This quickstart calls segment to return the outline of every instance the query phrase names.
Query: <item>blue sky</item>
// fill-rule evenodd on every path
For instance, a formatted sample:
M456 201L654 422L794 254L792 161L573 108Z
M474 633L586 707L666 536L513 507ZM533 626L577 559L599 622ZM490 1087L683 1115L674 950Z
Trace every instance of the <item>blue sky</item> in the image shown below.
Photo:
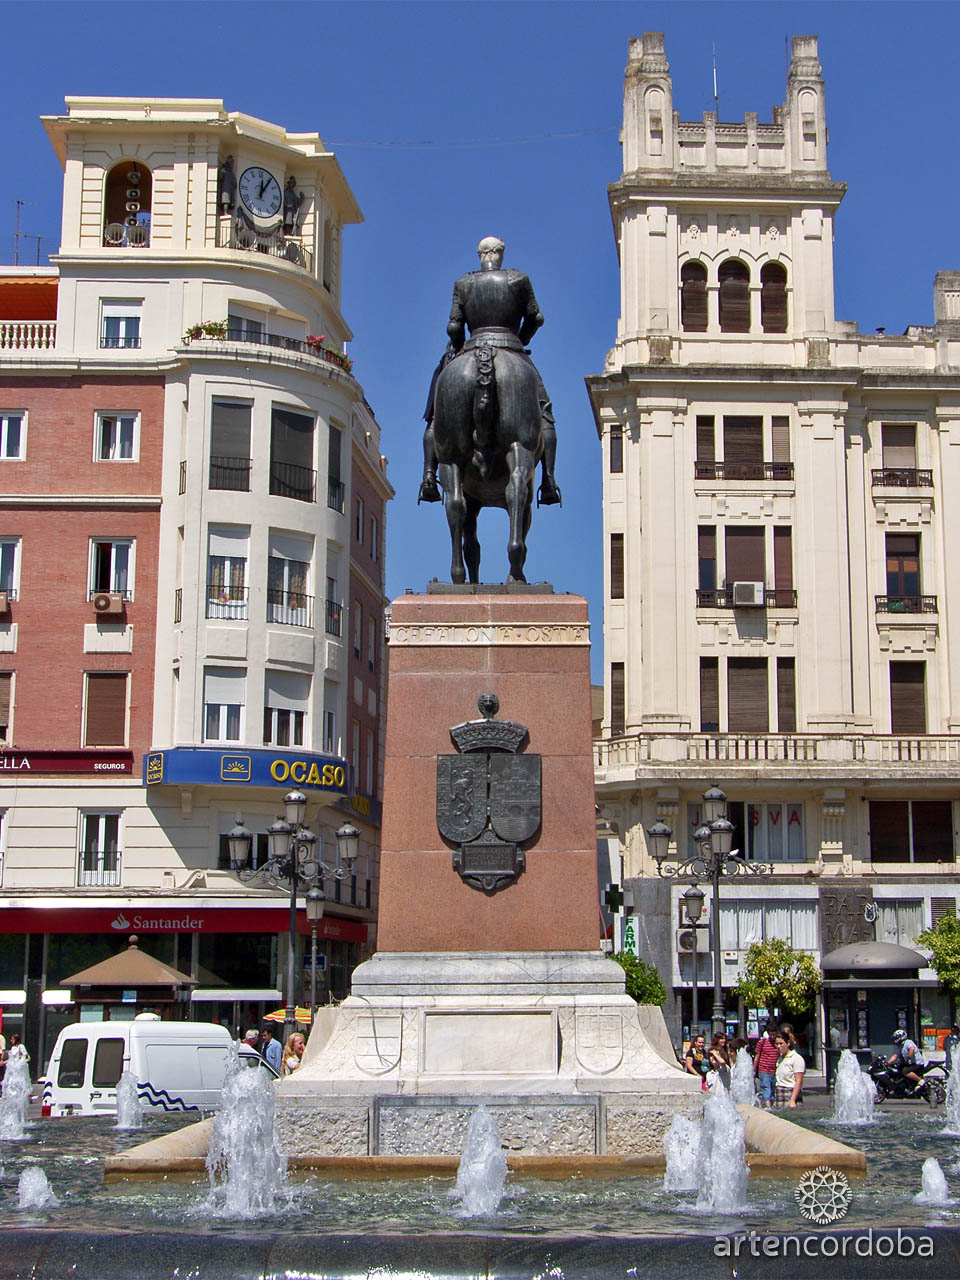
M476 2L262 3L226 2L11 3L0 5L4 126L0 144L0 260L12 261L15 199L25 199L22 229L42 236L41 254L55 250L59 226L60 171L37 117L61 112L65 93L221 97L227 106L300 130L316 130L335 149L367 220L345 233L344 312L354 331L355 372L380 421L396 497L388 512L387 587L391 596L449 573L449 543L440 507L416 507L423 405L430 374L443 348L452 280L475 265L475 244L486 233L507 240L506 264L528 271L547 321L532 348L556 408L564 507L540 510L531 531L527 576L589 597L594 630L594 675L601 676L601 458L582 377L602 370L618 317L618 268L605 187L620 175L618 131L627 40L645 30L664 30L680 118L697 120L712 104L712 46L717 45L721 119L734 120L755 109L765 121L785 91L785 37L817 33L826 80L831 174L850 186L837 222L837 317L894 332L932 321L932 281L937 269L960 266L954 58L960 32L959 6L927 3L732 3ZM483 578L498 582L505 574L506 516L489 511L482 516ZM33 261L33 242L25 241L21 260Z

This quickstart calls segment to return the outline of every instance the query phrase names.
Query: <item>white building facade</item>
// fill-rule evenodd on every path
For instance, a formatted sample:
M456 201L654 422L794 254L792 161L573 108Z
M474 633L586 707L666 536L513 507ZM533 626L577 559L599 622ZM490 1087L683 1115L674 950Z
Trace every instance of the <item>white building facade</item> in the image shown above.
M327 885L329 906L320 927L321 999L347 990L349 971L373 941L379 839L379 760L350 759L348 637L354 458L363 460L363 497L378 531L378 553L365 570L367 613L382 638L384 505L391 495L376 422L343 348L351 334L340 308L342 229L362 217L335 158L316 134L295 134L206 100L70 98L64 115L43 120L64 170L62 241L51 272L56 321L17 320L25 285L16 272L4 273L10 307L0 319L0 410L24 424L23 470L0 469L5 520L17 541L23 572L62 538L66 608L49 598L32 620L25 591L13 596L0 653L10 667L5 765L17 774L0 792L5 840L0 922L8 935L0 1000L8 1019L22 1017L40 1053L77 1010L58 988L62 977L115 948L110 932L134 930L149 949L195 978L194 1014L247 1021L275 1006L288 943L284 897L243 886L230 871L226 835L241 817L254 836L252 860L261 860L285 789L301 787L323 859L336 862L335 832L349 813L362 833L353 881ZM40 633L83 696L68 706L53 682L46 695L54 711L44 724ZM363 706L375 729L383 712L379 651L364 672ZM87 512L92 526L64 536L66 510ZM309 977L298 968L298 1000L309 995ZM68 747L80 762L59 759Z
M657 961L673 990L668 1008L678 1042L690 1023L692 966L678 898L685 886L658 879L645 832L659 817L672 828L678 857L692 855L701 793L714 782L727 793L736 849L774 865L772 880L725 883L719 940L702 936L701 946L720 947L728 1016L745 1018L732 992L750 943L781 936L820 959L847 941L873 939L906 944L957 902L960 734L960 581L949 548L960 532L960 325L960 276L946 271L936 277L934 326L869 336L834 317L833 225L845 188L827 172L825 96L816 37L794 37L784 103L765 124L752 112L740 123L678 120L662 34L631 40L624 92L623 175L609 190L621 269L621 316L603 374L586 379L604 452L605 706L597 759L598 802L619 843L626 882L634 886L640 952ZM845 987L827 995L822 1022L807 1029L810 1052L823 1040L837 1048L888 1042L897 1022L923 1029L929 1044L952 1014L929 969L917 985L870 993L866 1020ZM709 1021L712 959L700 954L700 1018Z

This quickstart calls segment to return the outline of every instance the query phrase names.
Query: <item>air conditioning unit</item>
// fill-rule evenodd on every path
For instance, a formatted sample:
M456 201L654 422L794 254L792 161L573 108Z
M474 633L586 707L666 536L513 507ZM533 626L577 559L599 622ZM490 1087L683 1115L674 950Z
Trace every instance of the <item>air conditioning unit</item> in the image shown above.
M765 603L765 588L763 582L735 582L732 589L733 597L732 603L734 608L743 607L763 607Z
M709 949L708 929L702 928L695 929L689 927L678 929L676 934L677 952L683 954L690 954L695 950L699 953L707 953Z
M9 599L7 591L0 591L0 615L6 615L9 611Z
M124 609L124 603L123 596L119 593L109 593L103 592L93 595L93 608L95 613L101 616L112 617L122 616Z

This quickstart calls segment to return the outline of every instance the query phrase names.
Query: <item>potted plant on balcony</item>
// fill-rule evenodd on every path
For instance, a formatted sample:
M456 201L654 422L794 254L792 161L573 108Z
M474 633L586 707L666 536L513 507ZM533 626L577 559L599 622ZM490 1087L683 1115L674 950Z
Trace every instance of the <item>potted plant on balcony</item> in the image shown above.
M317 357L340 366L346 373L351 373L353 365L352 359L348 355L329 344L324 334L318 335L308 335L305 340L307 346Z
M187 329L184 336L184 341L188 343L193 340L197 340L205 337L220 340L226 339L228 331L227 320L220 321L208 321L195 324Z

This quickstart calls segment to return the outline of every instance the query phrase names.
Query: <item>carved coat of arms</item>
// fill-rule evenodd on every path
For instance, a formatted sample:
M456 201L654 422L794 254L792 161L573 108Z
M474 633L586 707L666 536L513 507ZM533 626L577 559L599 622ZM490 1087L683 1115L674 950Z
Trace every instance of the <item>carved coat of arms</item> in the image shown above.
M453 855L453 866L468 885L491 893L515 880L525 867L525 854L520 845L535 836L541 819L541 756L518 751L528 734L524 725L494 719L500 704L493 694L482 694L477 704L484 719L455 726L449 732L460 754L437 756L437 826L443 838L458 846Z

